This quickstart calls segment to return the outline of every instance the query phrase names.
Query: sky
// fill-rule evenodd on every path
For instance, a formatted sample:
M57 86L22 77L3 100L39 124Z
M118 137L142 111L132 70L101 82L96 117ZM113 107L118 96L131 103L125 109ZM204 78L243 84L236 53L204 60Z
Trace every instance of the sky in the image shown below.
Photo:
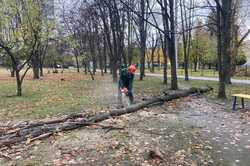
M250 0L239 0L242 1L241 11L243 16L242 15L241 26L241 30L240 30L243 35L249 28L250 30ZM62 8L62 1L65 5L65 7L67 7L72 8L72 7L75 3L76 2L80 2L77 0L54 0L55 2L55 7L58 8ZM198 9L197 13L203 15L208 15L210 11L211 10L202 9ZM206 0L195 0L195 1L198 5L202 6ZM250 34L247 39L248 40L250 40ZM211 3L215 2L213 1L215 0L210 0ZM56 12L58 16L60 13Z

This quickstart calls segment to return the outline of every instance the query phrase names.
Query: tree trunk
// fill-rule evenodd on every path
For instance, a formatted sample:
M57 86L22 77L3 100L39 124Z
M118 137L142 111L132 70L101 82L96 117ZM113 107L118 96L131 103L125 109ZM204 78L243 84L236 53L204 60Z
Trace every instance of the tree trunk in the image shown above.
M168 64L167 57L167 51L166 46L165 46L163 54L164 55L163 59L164 57L163 71L163 82L166 86L167 84L168 79L167 76L167 62Z
M170 30L171 32L169 44L170 44L168 50L169 48L170 53L169 54L171 66L171 89L176 90L178 89L178 85L177 72L176 55L175 38L175 19L174 12L175 14L174 7L174 0L169 0L170 16Z
M235 25L233 27L233 36L234 34L233 39L234 39L232 43L233 52L232 55L231 64L232 62L231 67L231 77L233 77L236 71L236 59L238 56L239 49L238 34L239 36L238 31L239 29L237 25ZM234 19L234 24L235 24L235 20Z
M111 69L110 69L112 73L113 82L116 83L118 82L117 67L117 66L114 62L113 60L112 62Z
M11 77L15 77L15 71L12 69L10 69L11 75Z
M96 73L96 69L97 65L96 57L93 57L92 61L93 63L93 75L97 74Z
M230 84L231 82L231 54L232 52L230 46L231 48L232 36L232 20L233 0L222 0L222 6L223 10L222 19L222 29L221 27L222 35L222 43L223 41L222 47L223 65L225 81L226 84Z
M104 56L103 60L104 59L103 61L104 65L103 63L104 67L104 73L107 73L107 45L105 36L104 34L103 39L104 44L103 51Z
M188 69L189 67L189 61L187 49L188 49L188 39L189 41L187 34L186 29L190 27L187 27L187 20L186 13L184 5L184 1L180 0L181 17L182 33L183 48L184 54L184 65L185 77L185 81L189 81Z
M80 68L79 64L78 55L75 55L76 65L78 74L79 72L80 74Z
M198 70L198 63L196 59L194 62L194 72L197 72Z
M132 33L133 35L132 28L132 23L131 12L129 11L127 12L128 22L128 44L127 48L128 46L128 52L127 50L128 54L128 64L131 65L132 63L133 58L132 53L133 53L132 46L132 41L131 43L132 39ZM131 1L128 2L131 3Z
M164 59L163 64L163 82L166 86L167 84L168 79L167 76L167 62L168 64L167 57L168 59L167 54L168 50L167 49L168 45L167 41L168 42L167 34L165 34L163 35L164 37L162 40L162 34L161 37L162 45L163 57L163 61Z
M154 53L151 53L151 72L154 73L155 72L154 69Z
M221 13L219 5L217 3L217 47L218 61L219 77L219 83L218 98L222 98L222 99L226 98L225 86L224 73L222 55L222 34L221 27L222 29L221 25L222 27L221 18Z
M101 72L101 75L104 76L104 67L103 66L104 62L103 58L104 59L101 51L99 51L98 55L99 53L98 57L99 55L99 64ZM101 50L100 46L98 46L98 49Z
M40 68L39 65L40 67L40 63L39 56L38 55L35 55L33 56L31 61L32 61L33 76L33 79L39 79L40 77L39 73L40 74L39 72Z
M160 72L161 68L160 55L160 51L158 49L157 57L158 69Z
M96 80L94 78L94 73L91 71L90 66L89 64L88 66L88 70L90 74L92 80Z
M86 76L88 73L88 67L86 63L84 63L84 70Z
M22 96L22 84L19 70L16 70L16 77L17 91L17 96Z
M39 79L40 78L39 73L40 69L37 67L33 67L33 79Z
M146 34L147 36L146 31L145 18L145 0L140 0L140 8L141 16L139 18L139 25L140 41L140 80L144 80L143 79L145 75L145 61L146 45L146 37L147 39Z
M43 64L40 62L39 68L40 72L40 76L43 77L44 75L43 68Z
M104 76L104 70L103 63L103 59L102 55L98 55L100 56L99 61L100 68L101 72L101 75Z
M150 72L151 70L151 64L149 60L147 62L147 67Z

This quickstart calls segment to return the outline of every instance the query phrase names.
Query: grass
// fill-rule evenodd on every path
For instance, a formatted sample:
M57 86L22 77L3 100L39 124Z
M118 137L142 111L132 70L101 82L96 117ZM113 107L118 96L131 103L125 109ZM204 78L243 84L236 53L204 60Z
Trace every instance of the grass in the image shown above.
M16 90L16 84L14 79L9 77L9 73L4 70L0 70L0 120L5 121L38 119L55 116L58 116L75 112L90 111L99 111L104 109L116 102L115 97L117 89L117 85L112 83L110 75L103 76L97 75L94 82L91 80L90 75L86 76L82 73L78 73L70 71L64 73L52 74L46 74L42 80L33 80L30 73L28 74L26 79L23 84L23 96L19 97L15 96ZM135 81L135 94L142 95L158 94L164 87L164 86L159 79L149 79L146 81Z
M162 91L163 89L170 88L168 84L168 86L166 86L162 84L162 80L160 78L152 77L146 77L144 82L135 82L135 88L135 93L140 93L140 90L144 89L144 91L154 94L156 94ZM209 86L213 88L213 90L211 93L207 94L211 99L213 99L217 100L218 90L218 82L212 81L195 80L185 81L183 79L179 79L178 81L180 90L181 89L183 88L198 87L196 88L202 87ZM241 84L232 84L226 86L226 94L228 98L225 102L229 102L230 103L232 98L231 97L232 94L239 93L250 94L250 90L249 85ZM136 90L139 86L140 88L137 90ZM169 82L171 81L169 80L168 80Z
M23 85L23 97L16 97L15 94L16 85L14 80L9 77L7 73L0 71L0 117L2 121L12 120L16 119L19 120L44 118L54 116L58 116L75 112L90 111L88 110L97 111L102 110L109 106L110 103L115 102L115 93L117 86L111 82L111 76L107 75L103 77L97 75L95 81L90 80L90 76L86 76L81 73L79 74L75 72L67 72L63 74L47 74L43 80L32 80L29 74ZM150 77L146 77L144 81L140 81L136 80L134 84L134 89L135 97L137 98L161 94L163 90L169 87L162 84L162 80L160 78ZM210 95L212 98L216 98L218 86L218 82L208 81L193 81L186 82L181 79L179 79L179 87L199 87L207 85L211 86L215 89ZM227 88L227 94L229 97L234 93L243 93L250 94L250 90L247 85L229 85ZM60 80L64 77L64 81Z
M15 118L26 119L43 118L60 114L65 114L74 112L78 112L86 109L91 106L95 106L95 99L93 95L91 95L91 91L99 86L100 81L91 81L88 77L83 77L82 74L72 73L68 73L64 74L56 74L54 79L50 79L55 76L51 76L42 80L25 80L23 87L23 97L15 97L15 83L13 80L5 81L1 81L0 88L0 114L2 118L7 119L11 119ZM61 81L60 77L65 79L65 81Z
M218 93L218 82L212 81L204 81L192 80L187 82L182 80L180 80L180 84L183 85L195 87L210 86L214 89L212 94L210 95L215 98L216 98ZM237 93L239 93L250 94L250 92L249 85L237 84L226 85L226 94L229 100L231 96L231 95Z

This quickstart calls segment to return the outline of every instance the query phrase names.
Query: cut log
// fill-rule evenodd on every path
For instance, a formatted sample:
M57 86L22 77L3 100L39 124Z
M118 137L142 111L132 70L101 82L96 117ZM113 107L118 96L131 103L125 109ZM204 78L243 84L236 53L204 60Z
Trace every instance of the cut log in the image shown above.
M18 125L12 125L8 127L0 133L0 147L7 146L29 140L33 141L44 138L48 137L54 133L67 131L72 130L86 126L89 126L108 119L112 117L115 117L135 112L146 107L150 107L156 103L161 103L188 96L192 94L196 94L205 93L213 89L211 88L204 88L200 89L193 88L186 90L176 91L167 95L162 96L149 99L122 109L117 109L109 111L110 112L99 113L95 115L87 114L73 114L62 118L51 120L32 122L19 123Z

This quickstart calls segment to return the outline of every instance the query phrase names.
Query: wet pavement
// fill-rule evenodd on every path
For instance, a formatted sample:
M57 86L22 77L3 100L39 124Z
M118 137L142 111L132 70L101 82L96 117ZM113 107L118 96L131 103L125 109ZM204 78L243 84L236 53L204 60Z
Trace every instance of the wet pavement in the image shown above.
M199 128L201 133L202 137L206 138L208 142L212 144L213 152L213 156L217 157L217 160L221 161L221 165L236 166L250 166L250 123L249 119L244 119L240 113L232 113L231 110L226 108L226 106L215 104L206 100L208 99L197 97L194 98L186 98L190 101L182 102L181 105L177 108L183 110L185 107L184 111L180 111L176 116L177 121L182 122L183 124L192 126L195 128Z

